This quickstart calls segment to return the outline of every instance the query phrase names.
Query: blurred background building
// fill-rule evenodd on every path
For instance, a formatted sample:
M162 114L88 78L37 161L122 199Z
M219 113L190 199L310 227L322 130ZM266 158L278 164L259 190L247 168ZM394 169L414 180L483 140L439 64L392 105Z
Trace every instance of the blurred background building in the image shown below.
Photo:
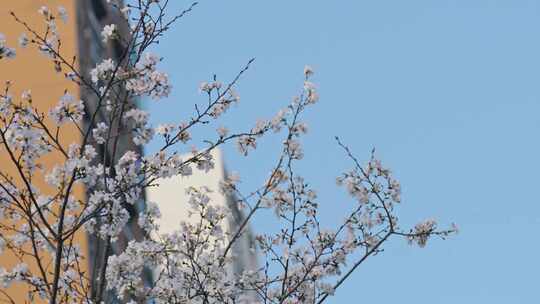
M123 60L130 60L131 58L124 46L116 39L109 40L108 43L103 43L101 33L104 25L115 24L120 37L129 37L129 26L124 18L119 14L118 10L111 7L106 0L92 0L81 1L75 1L78 54L79 67L82 75L88 76L93 68L103 60L111 58L116 64ZM129 241L135 239L140 240L143 236L143 232L139 227L137 223L138 214L145 209L144 196L135 205L123 204L130 214L130 220L115 242L110 243L92 234L87 235L88 260L89 272L92 282L92 287L98 286L98 272L107 256L122 252ZM133 143L130 133L118 129L117 126L122 124L108 122L113 134L125 134L119 137L116 148L117 152L113 152L114 146L112 142L108 146L100 145L96 147L99 155L97 159L107 159L107 166L115 163L128 150L137 152L142 156L142 149ZM81 99L85 101L85 108L88 113L94 113L98 104L98 97L91 91L82 86L80 91ZM106 303L116 303L116 298L112 293L108 293L105 298ZM97 122L107 120L105 111L99 111ZM146 283L151 280L151 272L147 270L144 274ZM114 89L119 92L119 96L127 96L120 86ZM127 101L137 106L138 100L132 99Z
M56 0L52 1L34 0L5 1L0 6L0 30L6 37L9 46L16 47L17 55L16 60L1 60L0 65L0 83L3 84L7 79L11 81L10 93L17 99L24 90L31 89L34 102L40 112L46 113L55 105L66 90L84 101L87 113L94 113L98 100L96 95L66 79L64 71L57 73L51 60L38 52L35 47L30 46L24 49L17 47L17 38L25 31L24 27L16 22L10 13L12 11L38 33L44 33L45 24L42 16L38 14L38 10L45 5L53 12L57 12L58 7L64 7L68 13L68 23L57 21L58 28L62 41L62 56L68 60L75 58L75 63L81 75L89 78L89 72L103 59L111 58L117 62L124 57L125 50L119 42L103 43L100 34L105 25L115 23L121 35L127 33L128 25L116 10L110 9L105 0ZM144 207L144 199L135 206L126 205L132 217L118 240L109 245L92 235L87 235L82 231L75 236L75 241L87 255L86 261L81 261L81 268L96 286L97 271L104 256L120 252L130 239L138 239L142 237L142 231L137 225L137 215ZM12 284L5 292L17 303L28 303L26 286L22 284ZM61 142L65 145L82 140L80 133L74 125L62 127ZM117 160L127 150L142 152L132 141L128 135L119 138L118 151L114 156ZM12 176L20 183L15 166L11 164L7 154L0 149L0 162L3 166L2 170ZM7 250L0 257L0 267L10 269L20 261ZM51 153L43 158L44 166L49 169L65 160L61 153ZM100 160L106 153L109 160L113 162L112 147L96 146ZM43 192L52 191L44 182L41 175L34 179L34 185ZM76 198L84 200L88 189L77 187L74 192ZM37 270L37 265L29 259L24 261L29 265L30 270ZM104 113L99 113L97 122L105 120ZM88 114L85 118L86 128L88 125ZM4 300L3 296L0 292L0 301ZM131 100L134 104L137 100Z

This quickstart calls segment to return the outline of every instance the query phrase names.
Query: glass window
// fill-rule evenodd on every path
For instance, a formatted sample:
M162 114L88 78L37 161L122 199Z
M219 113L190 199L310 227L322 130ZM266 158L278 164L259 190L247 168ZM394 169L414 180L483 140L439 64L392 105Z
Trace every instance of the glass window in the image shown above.
M107 14L107 11L102 1L103 0L91 0L91 3L93 11L98 20L100 20L104 18Z

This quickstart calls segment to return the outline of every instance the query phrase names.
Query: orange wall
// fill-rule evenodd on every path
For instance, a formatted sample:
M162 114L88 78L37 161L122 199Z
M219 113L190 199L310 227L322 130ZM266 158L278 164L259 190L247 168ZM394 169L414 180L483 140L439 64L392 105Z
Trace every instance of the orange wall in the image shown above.
M18 17L26 21L32 28L36 29L41 33L45 28L42 16L36 12L45 3L52 11L57 12L57 7L61 5L67 9L69 18L68 23L64 25L59 19L57 22L62 39L62 52L65 58L72 58L77 53L76 24L76 0L40 0L2 0L0 7L0 32L7 36L8 46L17 48L17 57L13 60L0 59L0 87L3 91L5 79L13 82L11 92L15 100L18 100L23 90L28 89L32 90L33 103L43 112L47 113L49 108L55 105L66 89L74 96L79 95L78 87L65 79L62 73L56 73L50 60L38 52L34 46L29 46L25 49L21 49L17 44L18 37L25 29L14 21L13 17L9 15L9 11L15 12ZM61 132L61 137L66 145L72 142L80 142L80 136L72 125L65 125ZM28 302L23 284L15 284L6 291L15 299L16 303L24 303ZM8 157L4 151L0 149L0 169L16 178L16 173L13 166L10 166ZM65 161L59 153L53 153L43 158L43 163L50 169L54 164ZM11 268L16 262L15 258L6 251L0 258L0 267ZM44 192L48 191L41 176L35 176L34 185ZM82 248L82 252L87 253L86 237L82 233L76 237ZM78 199L84 200L84 190L80 187L75 190ZM30 260L24 261L32 268L38 267ZM87 265L87 261L83 261L81 265ZM49 271L53 272L51 265Z

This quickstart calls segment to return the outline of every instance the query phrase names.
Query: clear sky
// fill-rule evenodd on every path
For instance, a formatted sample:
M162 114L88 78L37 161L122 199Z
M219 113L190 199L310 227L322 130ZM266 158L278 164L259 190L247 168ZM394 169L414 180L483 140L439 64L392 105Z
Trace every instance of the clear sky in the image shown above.
M216 73L223 82L230 80L251 57L256 57L255 63L242 79L238 88L242 101L223 121L232 131L251 128L256 118L269 118L288 103L301 87L303 66L310 63L314 69L322 100L305 115L311 131L305 139L305 158L298 170L319 190L324 219L330 225L341 219L342 213L354 204L334 182L336 175L352 166L332 138L339 134L360 159L367 160L372 146L401 181L404 194L400 214L403 227L432 216L442 223L457 222L461 233L447 241L433 241L424 249L414 248L396 238L383 254L370 259L343 287L329 303L404 303L426 304L475 303L539 303L540 246L539 163L540 147L540 2L520 0L351 1L279 0L270 1L236 0L232 1L202 1L191 15L181 20L155 50L165 58L162 66L171 76L174 87L170 98L158 102L144 101L157 121L178 122L192 112L194 102L204 102L197 85ZM243 189L252 189L265 178L278 151L273 149L280 139L268 139L260 143L262 149L247 160L236 153L234 145L224 148L228 169L240 172ZM257 232L270 229L268 220L259 217L254 227ZM171 8L179 12L191 2L174 0Z

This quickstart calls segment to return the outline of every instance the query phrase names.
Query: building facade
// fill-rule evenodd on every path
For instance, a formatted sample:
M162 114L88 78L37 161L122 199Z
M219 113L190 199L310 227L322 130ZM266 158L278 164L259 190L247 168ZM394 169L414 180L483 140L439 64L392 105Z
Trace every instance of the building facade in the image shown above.
M119 63L120 58L130 58L129 54L124 54L125 49L116 39L104 44L100 33L105 25L115 24L121 37L127 37L128 25L123 17L119 15L117 10L110 7L105 0L92 0L90 1L76 1L78 54L79 67L82 75L89 75L92 69L103 60L111 58L114 62ZM93 287L98 285L98 271L102 266L102 262L106 261L106 256L122 252L129 241L133 239L140 239L144 236L137 224L138 214L145 208L144 198L140 198L136 205L125 204L124 207L130 212L130 221L115 242L109 244L104 240L93 235L87 235L88 260L89 272ZM108 160L107 166L113 164L127 151L134 151L142 154L140 147L134 144L129 133L116 129L116 122L110 124L113 134L127 134L119 138L116 148L116 153L112 152L114 148L112 143L108 146L98 145L98 159L104 159ZM80 92L81 99L85 101L85 106L88 113L95 113L98 100L97 96L89 90L82 88ZM116 303L116 297L109 292L105 299L107 303ZM98 121L106 121L105 111L98 113ZM132 99L129 103L137 104L138 100ZM151 273L145 273L148 282ZM103 158L104 153L108 156Z
M75 58L74 63L80 74L89 78L89 73L101 60L110 58L118 62L125 51L119 43L113 41L104 44L100 35L104 25L115 23L120 33L128 33L128 24L115 10L110 9L105 0L18 0L0 4L0 30L6 37L9 46L17 46L17 38L26 30L10 15L13 11L18 18L27 22L28 26L40 33L45 29L43 18L37 12L44 5L55 11L60 7L65 8L68 13L67 23L57 22L62 41L62 57L67 58ZM96 110L97 97L89 91L81 88L65 77L64 73L56 72L51 60L39 54L35 47L17 48L17 56L15 60L0 60L0 85L10 79L10 93L14 96L20 96L24 90L30 89L38 111L48 113L49 109L55 106L65 90L84 101L87 114L85 123L88 128L88 113L92 113ZM137 225L137 214L144 209L144 201L142 198L137 205L128 207L131 219L118 240L109 245L93 235L88 235L82 231L75 235L74 240L86 255L81 263L81 271L85 272L90 279L92 286L96 286L97 272L105 255L109 255L122 251L129 240L142 238L142 232ZM7 296L16 303L31 303L27 296L29 286L22 284L11 284L8 288L0 289L0 302L8 300ZM66 146L74 142L82 142L80 132L73 126L64 126L62 130L61 143ZM129 136L122 136L119 141L117 152L114 158L118 159L126 150L142 152L133 143ZM17 169L11 163L7 154L0 148L0 161L4 173L16 177ZM7 250L0 254L0 268L10 269L20 261ZM51 168L55 165L64 161L64 156L59 153L50 153L41 159L45 168ZM40 172L32 184L45 194L53 190L45 183L42 174ZM77 187L72 191L77 200L85 200L88 189ZM96 147L100 158L107 153L107 159L114 161L110 147ZM30 260L24 261L32 272L37 271L37 265ZM106 302L113 303L113 296L105 295ZM106 119L98 116L98 121ZM20 180L15 179L16 183L21 184Z

